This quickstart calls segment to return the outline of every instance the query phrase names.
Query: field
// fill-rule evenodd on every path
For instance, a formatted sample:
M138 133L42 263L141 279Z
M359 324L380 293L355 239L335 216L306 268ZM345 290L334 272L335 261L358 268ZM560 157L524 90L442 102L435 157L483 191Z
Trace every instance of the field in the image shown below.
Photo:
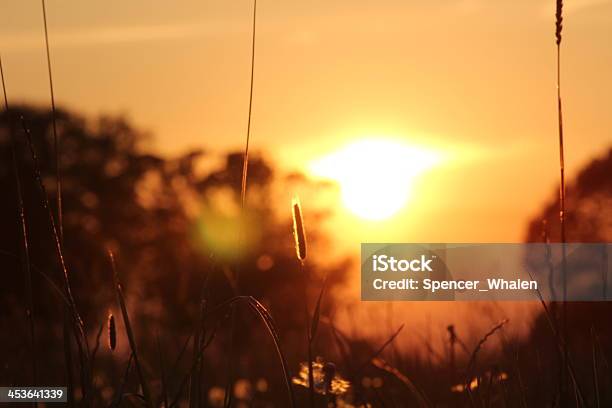
M603 40L563 31L566 18L612 16L609 3L564 15L564 2L554 2L554 12L540 22L549 30L547 67L536 64L548 82L534 84L533 96L509 84L488 84L488 56L475 62L476 80L460 62L442 67L417 38L408 36L420 57L408 61L434 77L424 80L428 87L437 80L437 71L457 75L443 84L447 102L435 101L434 106L449 114L432 119L469 131L495 117L494 130L479 138L459 135L427 144L417 137L323 137L307 143L309 128L355 110L352 123L366 124L369 111L386 118L375 105L379 90L420 82L400 69L386 73L366 71L373 61L386 60L405 52L376 42L384 24L372 5L362 12L371 24L355 35L357 47L346 46L346 60L332 48L335 36L343 42L353 14L316 2L306 10L302 4L297 14L314 13L320 20L287 47L298 49L326 30L325 18L338 13L331 36L313 48L321 52L321 61L264 45L289 24L269 2L238 2L246 10L239 29L226 17L235 11L214 1L210 38L227 38L227 61L222 52L204 63L210 70L194 77L189 65L202 63L191 54L192 28L112 31L108 27L102 40L92 31L81 36L54 33L53 16L74 14L75 22L89 6L44 1L36 5L0 5L8 32L0 31L0 70L2 74L2 111L0 111L0 386L67 386L67 407L612 407L612 302L567 302L566 293L558 293L555 301L364 302L359 299L359 242L536 242L554 244L612 242L612 145L610 143L609 94L593 91L593 102L584 102L590 88L581 81L601 81L601 90L612 90L607 68L612 66L612 54L599 55L600 75L587 79L569 75L570 98L565 97L565 69L577 71L591 42L594 50ZM113 76L124 85L96 85L95 95L117 95L117 106L148 113L135 121L130 113L91 113L110 105L94 96L82 98L83 72ZM147 67L148 55L122 50L125 38L189 44L174 57L155 55L159 62ZM39 17L40 55L37 67L22 62L29 59L27 35L10 36L23 10ZM87 61L90 50L79 51L87 40L124 53L125 60L142 58L143 64L122 69L104 54ZM500 98L480 105L467 94L457 101L461 74L477 81L483 75L475 96L499 88ZM390 96L380 103L389 111L405 107L407 120L418 122L428 98L406 103ZM206 83L210 92L220 85L227 94L195 108L184 106L191 91ZM193 126L222 126L177 153ZM509 47L503 75L529 76ZM489 47L483 27L463 27L465 38L479 37L469 47ZM515 117L522 103L531 107L546 94L548 106L539 114ZM537 142L511 135L525 124L545 130ZM609 253L601 253L602 299L608 299ZM320 84L307 76L295 88L283 85L310 69L324 77ZM248 54L236 58L230 56L236 29ZM550 261L552 275L565 286L566 253L557 271ZM334 85L345 77L353 81L346 100ZM217 79L239 68L243 86ZM150 6L163 16L184 6ZM451 56L460 34L441 50ZM226 116L239 95L241 110ZM155 131L149 133L141 118L150 117ZM412 6L425 17L439 12ZM322 65L340 73L326 78ZM405 32L391 30L389 44ZM474 103L474 118L461 109ZM564 42L573 50L565 63ZM169 78L148 77L161 69ZM193 123L185 123L185 112L193 112ZM139 88L140 76L152 81ZM504 48L503 35L493 48Z

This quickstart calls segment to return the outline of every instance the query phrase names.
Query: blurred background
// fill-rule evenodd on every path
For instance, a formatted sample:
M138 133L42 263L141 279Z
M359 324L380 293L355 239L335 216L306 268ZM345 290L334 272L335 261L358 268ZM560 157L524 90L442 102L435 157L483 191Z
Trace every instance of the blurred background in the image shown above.
M248 2L87 2L59 0L47 4L63 180L65 255L76 299L92 346L102 328L95 378L97 404L113 400L130 354L116 302L107 250L115 252L143 362L157 396L161 387L159 355L165 358L169 387L176 392L193 359L191 342L200 318L201 298L213 308L236 293L254 295L274 317L293 375L305 359L304 298L313 306L325 277L329 277L316 353L335 364L352 386L345 403L405 407L412 397L391 374L366 363L403 323L404 328L380 356L412 380L436 406L462 406L466 395L452 388L462 382L471 352L489 329L504 319L510 320L486 345L477 372L490 381L482 406L551 406L558 402L556 383L560 362L541 305L529 303L360 303L358 253L362 242L558 242L558 148L554 73L554 2L520 1L509 3L466 0L436 2L312 2L305 4L260 1L258 11L247 207L241 217L239 197L248 106L252 4ZM65 384L61 298L54 286L62 283L48 222L34 176L33 159L19 119L22 115L31 134L52 209L55 214L55 161L41 4L29 1L4 3L0 15L0 48L10 108L0 115L0 257L3 267L0 301L1 384L29 384L31 348L25 317L26 290L19 257L21 244L10 136L16 136L17 168L23 191L32 262L39 384ZM609 114L612 20L612 2L585 0L566 5L563 90L566 130L568 240L575 242L610 242L612 233L612 119ZM286 397L273 346L262 325L244 308L233 323L227 314L215 320L217 334L205 352L200 390L202 406L222 406L231 352L237 389L234 402L257 406L286 406ZM611 401L609 359L612 344L608 302L570 305L573 361L586 405ZM308 258L303 270L296 258L291 227L291 199L300 196L308 239ZM107 350L105 326L109 312L119 318L117 350ZM137 391L138 381L132 372L127 385ZM307 389L297 387L298 398L305 398ZM230 325L237 327L239 335L230 337Z

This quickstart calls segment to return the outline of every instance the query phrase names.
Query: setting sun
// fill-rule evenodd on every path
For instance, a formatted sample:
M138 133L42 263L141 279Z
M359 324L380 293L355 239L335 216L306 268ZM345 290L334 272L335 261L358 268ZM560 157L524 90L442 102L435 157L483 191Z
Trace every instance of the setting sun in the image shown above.
M393 140L375 139L364 139L350 144L311 163L310 170L314 175L336 181L340 185L342 199L344 206L357 216L370 220L382 220L390 217L404 207L410 198L413 180L424 171L439 163L441 157L438 153Z

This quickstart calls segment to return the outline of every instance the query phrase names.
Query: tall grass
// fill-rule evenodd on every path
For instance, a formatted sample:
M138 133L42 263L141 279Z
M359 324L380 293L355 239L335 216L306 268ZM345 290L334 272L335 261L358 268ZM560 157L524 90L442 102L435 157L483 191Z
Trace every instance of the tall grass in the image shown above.
M252 105L253 101L254 75L255 62L256 28L257 4L257 0L254 0L253 5L252 35L251 50L250 84L249 101L247 127L246 141L243 162L243 166L241 186L241 207L244 208L246 199L247 181L249 150L249 146L251 131Z
M240 248L243 232L244 212L246 203L247 183L249 155L252 115L254 80L255 59L256 31L257 0L253 0L253 6L252 32L251 49L250 84L249 87L249 100L247 120L247 127L245 144L245 148L243 156L243 163L240 193L240 199L241 217L237 243ZM235 329L237 316L233 309L230 316L232 321L230 331L228 370L228 380L226 386L224 401L224 406L227 407L231 406L232 396L231 392L233 385L233 353ZM235 287L240 291L240 278L238 268L236 268L235 275Z
M160 340L159 331L156 335L157 350L160 370L160 376L162 392L160 398L163 403L163 408L169 408L168 391L167 378Z
M410 379L410 378L401 372L396 368L390 365L384 360L378 357L372 359L372 364L376 367L390 374L401 382L413 396L417 403L420 408L427 408L433 405L427 400L424 394Z
M558 322L554 315L548 307L544 299L540 290L536 288L536 294L543 309L546 320L552 332L555 342L555 346L560 354L567 352L567 357L563 357L561 370L567 373L568 378L571 379L577 401L584 401L583 394L579 386L567 346L565 343L565 339L562 335L561 329L558 326ZM527 270L531 280L535 280L532 274Z
M46 188L43 182L39 163L31 133L23 116L20 117L21 123L33 164L33 174L39 191L41 207L46 211L48 223L58 262L63 278L65 296L67 303L64 307L64 348L68 381L68 402L71 407L74 403L73 392L74 388L72 381L73 376L72 369L72 361L70 341L70 332L74 335L79 354L81 385L84 400L88 400L92 396L93 386L91 379L91 370L89 348L83 321L78 311L72 292L67 265L66 265L61 242L51 208Z
M58 246L63 246L64 239L63 218L62 183L61 172L61 153L60 142L57 127L55 98L49 40L46 4L45 0L41 0L44 34L47 68L49 86L51 109L52 126L55 162L56 198L57 224ZM71 366L72 362L69 332L68 328L69 324L67 315L70 313L74 314L75 306L72 312L66 307L64 307L64 336L68 336L64 341L64 350L67 369L67 374L69 382L68 389L69 398L68 401L70 407L74 405L73 397L74 388L72 381L73 375ZM87 341L83 333L85 344Z
M563 12L563 0L556 0L555 24L557 81L556 85L557 91L558 136L559 140L559 169L560 173L559 200L560 209L559 213L560 223L560 238L562 245L562 257L563 299L562 318L563 352L564 364L561 388L561 398L565 406L567 403L568 397L567 393L568 389L567 385L568 374L567 370L568 352L568 340L569 335L568 331L567 312L567 268L566 239L566 212L565 201L566 197L565 180L565 164L564 141L561 89L561 51Z
M235 296L219 304L206 313L208 318L219 315L235 309L239 304L246 304L249 308L261 321L264 325L274 344L276 353L281 366L284 381L286 386L289 399L289 405L295 408L295 398L291 382L290 370L281 344L279 334L274 320L269 312L258 300L251 296ZM171 408L178 404L181 393L189 379L197 370L199 361L202 359L204 351L211 343L214 338L216 329L211 332L208 338L203 341L196 357L193 361L190 369L181 381L178 390L169 406Z
M28 234L20 175L17 159L17 142L15 125L10 111L2 62L2 58L0 55L0 76L1 80L5 111L8 116L10 129L12 166L15 179L15 184L17 207L17 218L19 221L21 236L21 264L25 282L26 304L26 316L28 323L31 349L32 379L32 385L36 387L38 378L37 369L37 346L35 326L35 318L33 302L32 271L30 257Z
M49 42L47 18L46 5L45 0L41 0L46 54L48 75L49 86L51 106L53 138L54 142L56 182L56 196L58 233L59 235L60 241L63 245L63 221L62 198L61 165L60 140L57 130L55 99L52 70Z
M293 234L296 253L296 256L300 264L300 270L305 282L303 289L303 300L306 325L307 355L308 378L309 400L310 408L314 407L315 390L314 389L313 352L314 335L318 326L321 299L323 294L322 288L317 304L316 309L317 316L313 318L311 323L308 301L308 284L309 280L304 270L304 266L306 259L307 249L307 245L303 215L300 202L298 198L294 197L292 201Z
M153 406L151 396L141 363L140 362L135 338L130 321L121 284L119 279L119 275L117 270L114 256L112 251L108 251L113 277L113 284L118 304L120 307L124 325L133 357L134 363L142 389L144 401L148 407L152 408Z

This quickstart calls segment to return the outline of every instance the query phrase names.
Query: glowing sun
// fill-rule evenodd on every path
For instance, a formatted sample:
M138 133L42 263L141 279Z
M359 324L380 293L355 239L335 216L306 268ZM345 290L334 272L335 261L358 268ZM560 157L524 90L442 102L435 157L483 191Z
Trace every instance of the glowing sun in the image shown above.
M334 180L340 184L342 200L346 208L359 217L371 220L382 220L390 217L406 205L410 197L412 183L415 177L438 163L440 159L437 153L396 141L380 139L364 139L350 144L337 151L325 156L310 163L309 169L313 175Z

